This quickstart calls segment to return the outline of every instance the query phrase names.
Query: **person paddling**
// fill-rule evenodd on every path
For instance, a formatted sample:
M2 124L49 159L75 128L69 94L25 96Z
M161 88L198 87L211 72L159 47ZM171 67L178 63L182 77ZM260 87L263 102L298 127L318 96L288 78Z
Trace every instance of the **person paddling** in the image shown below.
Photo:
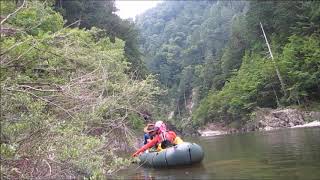
M152 138L152 132L154 129L154 124L147 124L147 125L144 129L144 145L148 143L148 142L152 140L153 136Z
M154 126L153 133L154 131L155 135L152 140L148 142L133 154L132 157L135 157L141 153L154 146L158 144L161 144L161 148L163 149L172 145L175 145L180 143L183 142L179 137L177 137L176 133L172 131L167 131L166 125L161 121L157 121Z

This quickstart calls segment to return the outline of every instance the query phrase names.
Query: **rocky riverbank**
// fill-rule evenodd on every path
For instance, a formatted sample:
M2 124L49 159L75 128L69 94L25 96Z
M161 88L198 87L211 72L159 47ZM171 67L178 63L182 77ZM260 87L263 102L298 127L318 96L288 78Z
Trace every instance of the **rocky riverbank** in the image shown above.
M320 112L310 111L303 111L296 109L274 109L260 108L255 111L252 116L250 120L245 124L237 128L234 128L228 125L221 123L210 123L205 126L205 128L198 130L201 136L211 136L234 133L256 131L265 131L283 128L307 127L316 126L320 126Z

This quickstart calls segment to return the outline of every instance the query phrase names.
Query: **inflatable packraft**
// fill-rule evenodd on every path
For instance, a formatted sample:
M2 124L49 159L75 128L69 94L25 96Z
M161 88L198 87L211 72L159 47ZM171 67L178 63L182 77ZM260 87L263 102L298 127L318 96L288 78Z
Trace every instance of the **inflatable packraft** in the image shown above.
M204 156L204 153L201 147L194 143L184 142L182 143L174 146L163 150L159 152L145 152L140 155L139 156L141 166L157 168L165 167L169 167L185 165L190 165L194 164L199 163L203 160Z

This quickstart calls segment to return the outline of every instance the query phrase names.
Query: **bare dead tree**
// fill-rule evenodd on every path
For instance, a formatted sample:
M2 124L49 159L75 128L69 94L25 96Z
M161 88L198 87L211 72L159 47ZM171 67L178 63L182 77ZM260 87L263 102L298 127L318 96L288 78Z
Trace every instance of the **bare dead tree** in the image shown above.
M286 96L287 96L285 88L285 84L283 80L278 67L274 59L274 57L272 53L271 48L266 35L262 24L260 21L260 26L264 36L268 49L271 58L275 69L277 74L277 76L280 82L282 91L283 91L285 97Z

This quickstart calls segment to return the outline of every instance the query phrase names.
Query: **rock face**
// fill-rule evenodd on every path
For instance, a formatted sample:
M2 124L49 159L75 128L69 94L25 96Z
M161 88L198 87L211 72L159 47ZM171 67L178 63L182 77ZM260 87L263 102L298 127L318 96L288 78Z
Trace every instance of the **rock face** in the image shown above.
M301 127L305 127L320 126L320 112L308 111L303 111L296 109L289 109L291 108L284 109L280 109L259 108L255 112L253 117L244 125L243 125L238 129L232 128L228 125L221 123L209 123L202 129L197 130L201 136L214 136L223 134L227 134L243 132L258 131L267 131L275 129L286 128ZM312 121L312 123L308 123Z
M263 127L262 128L266 127L277 128L292 127L296 125L300 125L304 124L304 119L303 114L299 111L295 109L279 109L281 110L261 111L257 113L262 113L262 116L257 117L262 119L259 120L259 127Z
M310 111L312 112L304 112L303 114L305 121L309 122L314 121L320 121L320 112Z
M319 120L316 118L320 118L320 113L318 112L306 112L295 109L274 109L260 108L255 112L255 116L254 117L251 121L246 124L242 130L248 132L248 131L263 130L269 130L281 128L285 128L292 127L305 124L308 121L315 120Z
M230 128L226 127L224 123L208 123L205 128L201 129L198 130L198 133L202 136L215 136L220 135L227 134L231 133L229 131Z

